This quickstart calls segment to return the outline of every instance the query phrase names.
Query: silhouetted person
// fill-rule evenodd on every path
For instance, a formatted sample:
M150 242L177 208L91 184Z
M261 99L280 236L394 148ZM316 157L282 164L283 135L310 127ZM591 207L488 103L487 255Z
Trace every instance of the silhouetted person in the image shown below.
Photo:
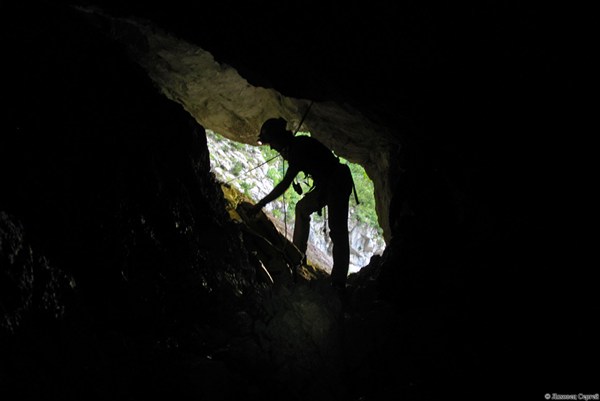
M348 209L349 198L353 187L351 172L348 166L340 163L338 158L326 147L314 138L303 136L296 137L292 132L286 129L286 121L281 118L268 120L262 125L259 137L259 144L269 144L271 148L279 152L283 158L288 161L289 167L282 181L268 194L255 205L255 212L280 196L289 188L297 174L301 171L313 178L314 187L296 204L295 213L295 224L293 236L293 244L305 255L310 229L311 214L327 206L330 232L330 237L333 244L333 266L331 276L333 287L344 289L349 266Z

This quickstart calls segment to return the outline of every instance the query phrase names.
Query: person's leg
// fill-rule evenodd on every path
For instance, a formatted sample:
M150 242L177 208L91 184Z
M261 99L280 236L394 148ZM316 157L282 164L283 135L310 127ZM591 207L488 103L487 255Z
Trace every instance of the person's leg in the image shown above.
M332 255L333 257L333 266L331 274L332 284L337 287L344 288L349 267L350 250L349 245L348 220L348 198L344 196L340 196L340 198L331 202L328 206L328 215L330 231L330 235L333 245Z
M348 167L344 167L340 174L335 190L330 193L328 204L330 235L333 245L333 266L331 274L332 285L339 288L344 288L349 267L350 250L349 245L348 220L348 203L352 188L351 177L349 170L345 171Z
M295 218L293 238L293 243L300 251L304 255L306 254L307 244L310 231L311 214L323 207L322 203L319 198L321 198L319 188L316 188L306 195L296 204L295 213Z

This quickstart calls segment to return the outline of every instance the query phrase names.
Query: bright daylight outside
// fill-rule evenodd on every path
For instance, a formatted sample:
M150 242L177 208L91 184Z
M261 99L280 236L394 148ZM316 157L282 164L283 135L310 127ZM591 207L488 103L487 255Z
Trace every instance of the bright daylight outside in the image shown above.
M229 140L212 131L207 130L208 147L210 152L211 170L219 181L227 183L256 202L270 192L275 185L280 182L285 172L282 157L277 157L277 152L266 146L252 146ZM349 201L349 211L350 273L355 272L368 264L372 255L382 253L385 246L381 228L378 226L372 182L361 166L341 159L342 162L348 164L351 170L359 202L358 206L352 194ZM317 260L324 269L330 272L332 265L332 244L326 229L326 211L320 215L313 212L309 239L308 260ZM291 241L294 221L294 209L296 202L302 198L291 186L282 197L266 205L264 210L279 228ZM310 189L311 185L310 179L305 177L300 173L297 180L305 194ZM298 135L311 135L308 133L298 133ZM264 162L273 158L270 162Z

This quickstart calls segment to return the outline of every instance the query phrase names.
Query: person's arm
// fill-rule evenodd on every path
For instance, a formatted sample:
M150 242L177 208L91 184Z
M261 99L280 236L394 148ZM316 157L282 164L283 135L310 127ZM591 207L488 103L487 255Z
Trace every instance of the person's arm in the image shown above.
M290 166L281 182L275 186L271 192L258 202L256 204L254 208L256 212L261 209L267 204L276 199L284 193L288 189L291 184L293 180L300 171Z

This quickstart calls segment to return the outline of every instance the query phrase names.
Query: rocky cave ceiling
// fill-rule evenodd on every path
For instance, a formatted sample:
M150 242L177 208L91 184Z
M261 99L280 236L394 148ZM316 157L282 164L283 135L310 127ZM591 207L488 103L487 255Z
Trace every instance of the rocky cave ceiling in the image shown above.
M478 374L499 378L523 355L532 355L526 322L532 321L529 299L548 300L546 308L534 308L541 321L581 320L597 314L581 305L596 305L584 296L597 293L576 283L577 297L557 297L547 291L532 298L532 290L569 288L564 265L552 251L553 264L529 260L542 224L534 228L526 213L554 203L531 196L544 178L552 179L553 199L565 191L559 176L564 174L565 134L573 134L574 75L565 65L577 65L568 36L560 29L547 30L541 21L564 27L563 13L544 20L544 9L491 1L441 5L435 9L422 2L391 2L385 7L351 1L336 9L329 3L283 2L268 15L253 2L205 1L136 2L79 0L77 12L43 8L32 2L4 2L1 9L8 101L0 151L3 182L2 210L15 214L14 219L1 216L11 245L5 255L22 278L10 285L24 295L19 303L6 303L19 313L37 302L23 336L5 346L15 371L16 388L46 395L47 389L75 395L100 388L108 394L127 394L140 383L154 397L148 382L168 383L169 390L193 377L181 368L179 347L176 361L169 363L155 341L200 336L187 344L204 359L205 338L222 337L223 330L203 331L213 314L237 312L239 279L247 274L239 237L230 236L213 212L222 205L212 199L218 192L205 168L193 170L194 156L208 154L189 149L190 120L179 103L202 125L237 140L252 143L263 119L281 114L294 126L314 100L304 127L342 156L363 164L375 182L380 222L390 236L385 260L374 270L363 269L368 287L353 293L369 300L364 314L356 314L359 332L378 335L355 343L361 366L350 378L361 387L396 388L399 376L429 376L426 364L447 381L471 384ZM555 366L573 366L573 348L544 355L540 377L562 378L564 371ZM53 306L46 310L46 287L58 307L63 295L70 315L63 325L48 324ZM588 355L590 340L545 332L546 344L580 344L575 354ZM398 326L409 331L394 331L381 343L379 335L391 325L371 304L399 315ZM218 284L231 273L230 296L206 286L205 276ZM383 356L366 360L356 343L371 345ZM146 73L164 95L178 103L169 102L149 87ZM573 377L594 370L576 362ZM140 67L128 62L115 44L119 42ZM559 143L562 152L545 152L544 143ZM399 307L391 308L375 294L380 291ZM563 203L545 218L554 225ZM216 360L205 371L223 371L222 361ZM192 373L209 381L218 376L200 374L194 362ZM562 241L565 233L554 227L547 231ZM50 364L54 354L71 366ZM76 276L77 293L63 270ZM542 152L553 157L551 164L537 158ZM88 21L115 41L103 39ZM221 321L243 320L238 313ZM496 364L500 353L510 365ZM388 211L394 227L386 229ZM272 388L271 374L262 388ZM30 234L24 238L19 219ZM563 217L573 219L569 207ZM64 278L64 290L56 285Z
M322 88L317 91L309 85L302 91L290 90L291 94L306 95L313 97L296 97L284 94L274 88L259 86L264 83L259 77L256 84L252 84L234 67L218 60L207 50L165 29L152 20L132 16L114 16L97 7L82 6L77 8L103 28L104 32L125 46L133 59L142 66L162 93L172 100L179 103L203 126L236 141L255 145L257 133L263 121L272 117L283 117L288 121L290 130L296 130L302 120L301 130L310 132L340 156L363 165L375 184L378 209L384 231L388 232L387 221L387 206L391 195L388 173L391 155L400 144L398 134L380 121L375 123L373 116L368 116L340 95L345 89ZM351 79L359 86L373 71L365 69ZM298 57L297 64L303 65L303 57ZM368 54L357 54L356 57L369 57ZM310 75L315 73L309 69L305 73ZM284 85L283 89L288 90L290 86ZM321 62L329 63L327 57Z
M327 2L245 3L229 1L210 2L128 3L106 0L80 0L75 5L110 36L122 44L167 97L179 103L203 126L240 142L254 143L259 126L268 117L283 116L294 130L310 103L314 100L303 127L343 157L362 164L374 182L380 223L389 238L388 206L392 196L394 181L402 167L396 158L409 143L411 157L442 170L455 186L475 184L471 176L487 176L490 182L510 182L504 177L521 175L524 151L524 131L531 137L553 89L548 82L560 65L556 58L540 56L553 54L541 45L541 37L560 49L565 40L544 30L543 10L499 4L428 4L412 2L395 2L383 5L352 1L342 6ZM502 162L508 153L512 154L510 167Z

